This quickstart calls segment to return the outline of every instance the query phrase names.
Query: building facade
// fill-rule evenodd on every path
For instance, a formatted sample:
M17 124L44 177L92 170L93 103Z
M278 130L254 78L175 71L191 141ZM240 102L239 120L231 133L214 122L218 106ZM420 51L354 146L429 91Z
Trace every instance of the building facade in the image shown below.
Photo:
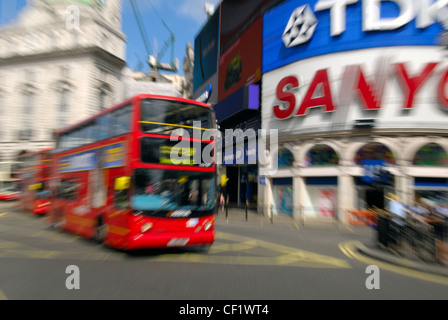
M266 215L288 214L300 221L315 219L331 219L347 223L353 211L375 207L384 208L386 193L396 193L405 203L412 204L418 196L445 203L448 199L448 64L446 47L440 44L440 35L445 32L447 8L436 8L437 4L424 1L360 1L340 2L308 0L286 0L264 14L263 25L262 129L278 130L278 144L272 150L269 164L260 167L259 194L258 209Z
M232 206L256 208L258 199L258 174L259 168L256 154L258 149L248 141L254 136L258 141L258 134L261 127L261 103L262 57L262 45L263 15L265 11L280 0L251 0L237 1L223 0L195 39L194 88L194 98L208 96L208 102L214 106L216 117L222 133L222 163L221 174L226 174L229 180L227 189L229 193L229 200Z
M13 161L19 153L53 147L53 131L79 121L95 113L120 101L122 97L121 73L125 63L125 36L121 29L121 0L96 1L30 0L15 22L0 28L0 105L1 111L0 156L3 161Z

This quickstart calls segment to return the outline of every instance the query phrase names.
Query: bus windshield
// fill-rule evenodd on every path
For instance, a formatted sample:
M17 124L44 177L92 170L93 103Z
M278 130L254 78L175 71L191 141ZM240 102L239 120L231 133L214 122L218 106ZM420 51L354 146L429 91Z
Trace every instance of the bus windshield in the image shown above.
M215 177L214 173L202 172L192 172L169 170L147 169L136 169L135 174L135 191L131 201L133 210L141 210L145 215L158 216L166 216L168 211L183 210L187 212L189 217L210 215L214 207L215 195Z
M181 136L186 132L191 136L194 129L205 130L211 129L212 124L211 115L211 110L206 107L174 101L166 100L146 99L141 102L141 130L145 133L171 135L171 134Z
M37 183L29 187L30 189L34 189L35 191L35 195L37 199L42 199L40 200L46 199L50 199L51 195L51 191L50 193L49 188L47 181L38 181Z

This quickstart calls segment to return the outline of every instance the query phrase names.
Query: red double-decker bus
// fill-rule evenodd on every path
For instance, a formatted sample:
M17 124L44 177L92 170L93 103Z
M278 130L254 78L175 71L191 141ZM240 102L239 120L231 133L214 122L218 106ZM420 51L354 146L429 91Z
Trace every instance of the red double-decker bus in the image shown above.
M4 162L0 162L0 201L16 201L20 199L21 195L20 185L20 181L18 177L18 168L20 163L16 161L9 161Z
M212 109L209 105L181 98L151 95L139 95L73 126L56 133L57 144L53 157L55 162L53 175L54 185L51 209L48 217L51 224L63 230L96 240L108 246L125 250L152 248L195 246L207 248L215 241L214 220L217 207L217 171L216 162L193 161L206 147L214 144L214 137L208 138L202 134L215 128L216 121Z
M50 199L51 194L50 189L50 184L52 165L51 153L52 149L43 149L33 152L28 152L23 154L18 157L18 172L19 184L21 188L20 197L18 203L19 209L38 215L44 215L49 209L51 204Z

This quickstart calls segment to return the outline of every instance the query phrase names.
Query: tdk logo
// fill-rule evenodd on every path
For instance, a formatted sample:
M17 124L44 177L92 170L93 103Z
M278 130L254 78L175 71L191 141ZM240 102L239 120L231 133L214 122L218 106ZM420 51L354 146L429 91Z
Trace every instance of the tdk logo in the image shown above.
M284 45L289 48L306 43L311 40L319 23L315 13L328 10L331 21L330 25L332 37L340 35L346 31L346 10L348 6L355 5L360 2L362 6L362 31L366 32L375 31L379 31L396 30L406 25L415 19L417 29L424 29L436 23L440 23L446 31L448 28L448 0L320 0L316 2L313 11L310 5L303 5L295 9L290 17L282 37ZM384 7L382 7L382 3L394 3L398 9L398 13L392 17L383 14Z
M318 23L317 19L312 11L308 5L304 5L294 10L293 14L292 14L285 30L282 37L284 44L288 48L302 44L310 40L313 35Z

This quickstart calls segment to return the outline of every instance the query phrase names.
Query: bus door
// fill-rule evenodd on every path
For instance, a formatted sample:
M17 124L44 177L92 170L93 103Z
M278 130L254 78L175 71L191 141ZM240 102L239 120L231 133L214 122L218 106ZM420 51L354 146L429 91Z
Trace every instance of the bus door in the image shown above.
M129 216L132 212L129 201L130 195L130 182L131 178L126 176L115 178L113 184L113 193L111 197L112 203L109 211L107 214L106 221L108 225L108 233L106 241L114 246L121 247L125 246L127 244L126 235L130 232L129 227Z
M85 213L82 209L76 208L80 197L80 182L78 178L62 178L57 184L54 199L54 203L52 207L53 224L55 224L63 229L71 230L79 233L79 226L83 224L83 216Z

